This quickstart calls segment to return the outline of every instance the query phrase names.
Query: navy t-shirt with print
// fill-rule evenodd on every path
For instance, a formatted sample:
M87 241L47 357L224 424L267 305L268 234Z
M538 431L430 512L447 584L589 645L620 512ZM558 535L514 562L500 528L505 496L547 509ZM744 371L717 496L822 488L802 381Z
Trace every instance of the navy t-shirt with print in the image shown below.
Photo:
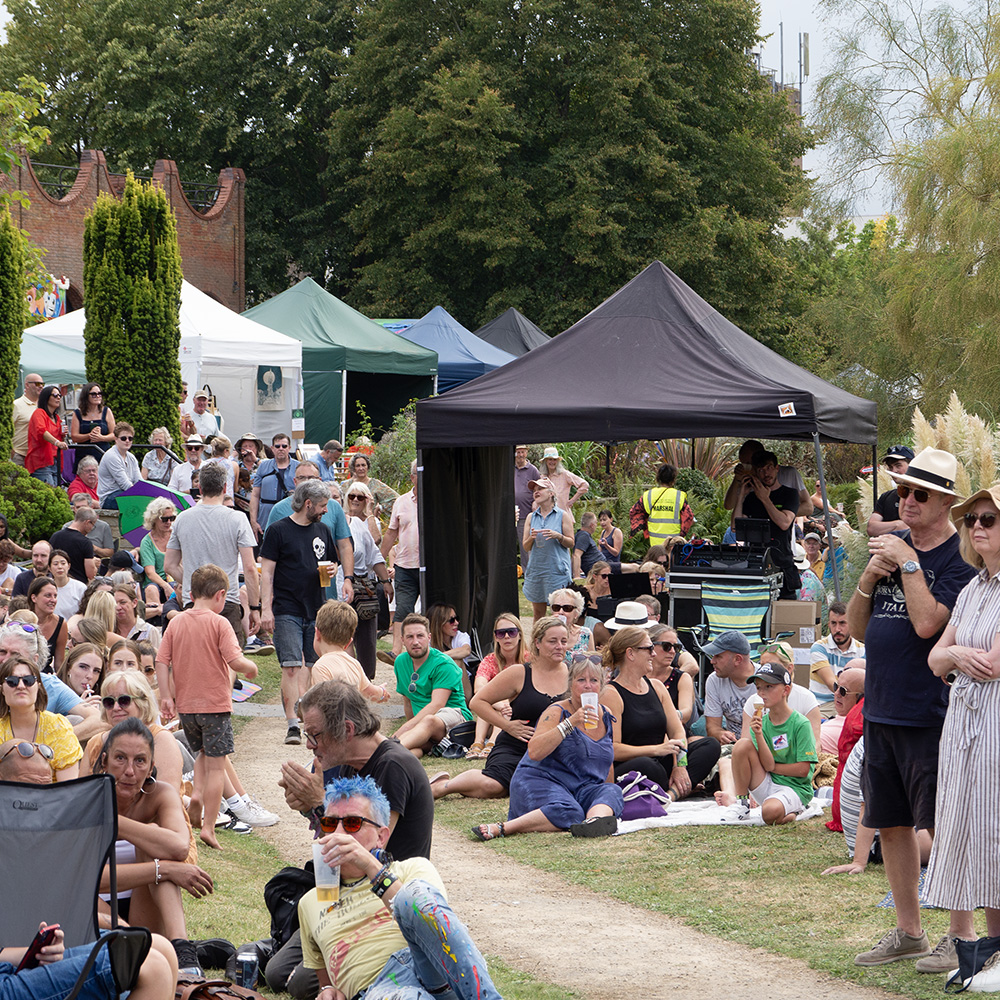
M864 637L867 664L865 688L865 719L877 723L910 726L939 726L945 717L948 700L948 689L942 679L934 675L928 666L928 655L945 628L926 640L917 635L908 617L900 570L880 580L873 593L872 614ZM959 535L955 533L934 549L918 551L918 559L929 588L936 601L952 610L960 592L975 573L975 569L962 559L959 552ZM909 531L893 532L912 546Z
M287 517L269 525L261 545L260 557L275 561L272 612L276 615L293 615L313 622L324 598L320 583L318 561L337 561L338 555L335 541L328 527L321 521L304 526Z

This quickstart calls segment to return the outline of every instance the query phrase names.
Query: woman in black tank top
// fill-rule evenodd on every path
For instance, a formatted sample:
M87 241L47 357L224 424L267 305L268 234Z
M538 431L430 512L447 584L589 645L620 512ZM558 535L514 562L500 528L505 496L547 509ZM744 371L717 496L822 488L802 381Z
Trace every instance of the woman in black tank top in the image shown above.
M466 770L452 779L445 773L432 776L431 785L435 800L453 793L475 798L495 798L508 796L511 777L526 749L539 717L552 703L564 697L568 686L568 671L565 656L568 645L568 632L563 617L547 616L538 620L533 628L531 665L510 664L474 695L469 707L480 718L501 731L482 771ZM511 718L504 717L494 706L508 700L511 708Z
M634 769L655 781L676 800L687 796L707 775L719 757L720 749L717 741L708 739L688 742L683 725L668 691L661 682L648 676L651 670L653 645L646 628L628 627L616 631L604 652L606 667L618 669L617 677L602 691L601 700L614 717L613 732L616 779Z

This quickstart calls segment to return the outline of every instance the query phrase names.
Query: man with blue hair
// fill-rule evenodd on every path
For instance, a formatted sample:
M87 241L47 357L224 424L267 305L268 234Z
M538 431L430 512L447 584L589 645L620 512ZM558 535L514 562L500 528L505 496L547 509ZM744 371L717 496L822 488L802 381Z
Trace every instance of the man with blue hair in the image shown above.
M483 959L465 927L448 904L440 875L427 858L415 857L399 862L382 860L389 833L390 803L371 777L338 778L327 785L320 841L326 863L340 868L340 898L333 906L320 903L313 888L298 902L304 965L316 970L320 985L316 1000L349 1000L362 992L366 1000L435 1000L501 1000Z

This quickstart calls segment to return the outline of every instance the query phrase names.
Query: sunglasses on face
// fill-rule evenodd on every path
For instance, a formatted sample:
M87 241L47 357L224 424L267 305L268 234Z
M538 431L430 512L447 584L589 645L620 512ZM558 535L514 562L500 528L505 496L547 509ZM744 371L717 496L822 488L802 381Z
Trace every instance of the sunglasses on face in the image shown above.
M575 605L565 605L552 603L551 607L552 611L557 613L563 611L570 613L576 613L577 610Z
M446 620L446 624L456 624L459 622L459 618L453 615Z
M656 643L662 650L669 653L676 649L682 648L680 643L674 643L667 641L661 641Z
M184 450L191 451L199 451L203 450L203 446L199 445L186 445Z
M608 572L606 573L602 573L598 574L598 578L603 579L608 579L612 573Z
M513 627L507 628L498 628L494 630L494 636L496 639L511 638L519 637L520 633L518 629Z
M842 698L855 693L850 691L840 684L835 690L835 693L839 694Z
M379 824L372 820L358 815L347 815L342 817L334 816L324 816L319 819L319 824L323 833L334 833L337 829L338 825L342 825L344 832L350 834L356 833L362 829L363 825L367 823L379 829Z
M102 698L102 704L105 709L109 710L113 709L116 703L121 708L127 708L132 704L133 700L132 695L124 694L116 697L110 696L106 696Z
M981 524L984 529L991 529L996 522L998 515L996 512L986 512L977 514L972 512L968 512L962 517L967 528L972 529L976 526L977 521Z
M912 494L916 502L923 504L929 501L930 495L929 491L918 489L914 489L904 484L897 484L897 494L902 499L906 499Z
M349 494L348 499L352 501L364 502L367 498L360 494Z
M22 741L15 744L11 747L0 757L0 761L4 760L10 753L16 751L22 758L29 759L37 752L44 760L49 761L53 760L54 754L52 748L47 745L25 741Z
M125 442L132 442L135 436L123 435L118 437L118 440Z
M28 689L34 687L38 679L34 674L27 675L13 675L5 678L5 684L12 689L16 689L22 683Z
M162 523L170 523L176 521L176 515L172 515L170 516L160 516L159 519Z
M646 653L651 654L655 648L653 644L643 646L636 646L631 648L638 652L642 652Z
M290 448L290 445L286 443L284 444L273 444L271 448L283 450Z
M99 390L95 391L92 391L87 394L91 397L100 397L104 394Z

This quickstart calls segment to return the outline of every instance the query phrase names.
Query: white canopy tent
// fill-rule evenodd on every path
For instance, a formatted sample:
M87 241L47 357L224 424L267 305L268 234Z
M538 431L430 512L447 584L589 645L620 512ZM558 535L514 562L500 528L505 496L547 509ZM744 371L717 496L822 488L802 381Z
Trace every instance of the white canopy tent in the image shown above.
M267 442L278 431L291 431L291 409L302 407L302 347L300 342L231 311L185 280L182 285L180 315L180 359L182 378L189 384L189 400L196 388L207 386L216 397L227 435L234 440L240 434L251 430ZM30 334L41 340L84 351L85 307L29 329ZM280 370L281 393L269 392L266 399L258 400L258 385L274 387Z

